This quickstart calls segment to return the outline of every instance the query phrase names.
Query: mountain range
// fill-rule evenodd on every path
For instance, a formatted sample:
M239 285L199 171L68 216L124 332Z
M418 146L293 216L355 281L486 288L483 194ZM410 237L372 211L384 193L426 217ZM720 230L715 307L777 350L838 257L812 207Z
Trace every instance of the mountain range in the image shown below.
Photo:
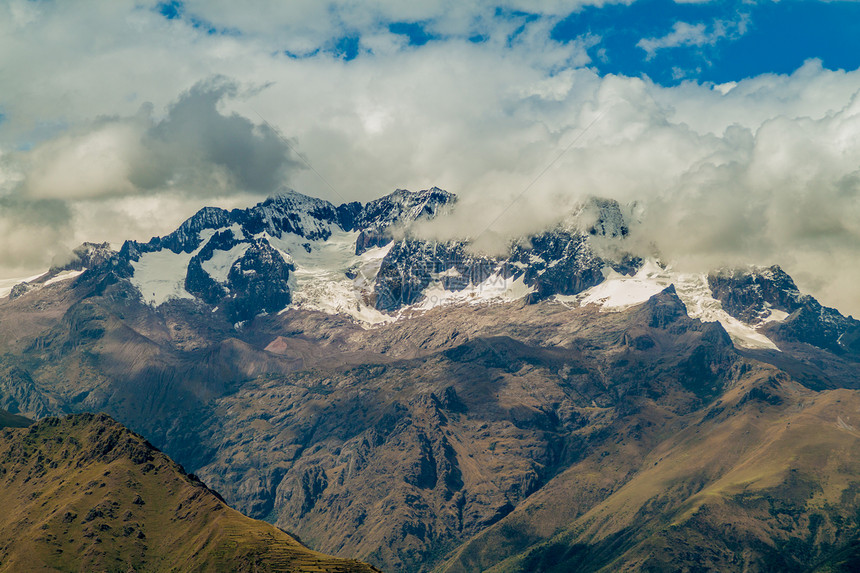
M637 247L632 209L608 199L588 198L549 229L511 242L505 256L474 251L468 239L444 242L423 238L414 225L443 218L458 207L454 194L435 188L418 192L400 190L372 202L335 204L286 191L248 209L203 208L169 235L112 246L88 243L75 250L72 261L0 294L0 409L38 419L74 415L46 428L81 423L116 424L103 418L75 418L85 412L105 412L181 463L240 512L291 532L315 550L368 562L386 571L816 571L849 571L860 562L860 469L857 465L860 430L860 322L805 295L779 266L719 269L703 274L685 273ZM3 487L20 493L28 487L16 482Z

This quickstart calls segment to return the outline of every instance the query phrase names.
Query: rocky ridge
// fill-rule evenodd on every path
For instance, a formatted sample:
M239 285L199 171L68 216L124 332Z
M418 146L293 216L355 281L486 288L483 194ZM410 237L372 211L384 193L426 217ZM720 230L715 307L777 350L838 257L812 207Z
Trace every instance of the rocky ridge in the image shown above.
M839 353L860 353L860 321L844 316L836 309L825 307L812 297L801 293L790 276L777 265L766 268L732 269L709 274L708 282L712 292L729 314L748 323L764 325L764 329L775 338L791 342L800 342ZM773 321L775 311L786 314L781 320Z

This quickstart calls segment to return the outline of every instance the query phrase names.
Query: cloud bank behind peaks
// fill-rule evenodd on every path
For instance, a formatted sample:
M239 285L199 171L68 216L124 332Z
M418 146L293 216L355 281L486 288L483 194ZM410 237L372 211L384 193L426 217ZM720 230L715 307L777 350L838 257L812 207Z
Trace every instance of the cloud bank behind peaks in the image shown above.
M396 188L424 189L436 184L462 197L446 228L427 229L438 236L479 235L488 248L553 223L588 194L641 205L642 223L631 231L691 267L737 262L781 264L824 302L860 315L856 291L860 253L857 229L858 131L855 94L860 88L860 71L827 70L814 59L792 73L765 73L746 79L736 74L719 86L695 80L661 87L638 73L664 65L667 57L687 52L696 61L753 37L765 24L753 14L748 28L737 10L706 2L710 16L676 12L677 5L662 1L667 17L624 40L625 52L639 63L628 76L604 73L614 54L609 37L622 13L632 20L654 4L567 0L532 5L518 0L493 3L311 2L259 3L266 11L220 0L173 2L175 14L156 1L33 2L0 0L0 173L0 270L45 268L56 251L90 240L144 239L169 232L204 204L228 207L250 204L283 185L333 201L374 199ZM609 24L558 37L560 23L603 14ZM289 146L259 120L257 113L292 138ZM289 147L300 151L314 169L298 169ZM655 56L635 44L644 37Z
M665 259L688 271L704 272L725 265L780 264L794 275L801 287L849 313L860 314L860 266L853 263L860 258L860 127L860 94L855 93L837 109L817 113L815 118L782 113L746 126L731 124L720 133L694 130L675 109L657 103L668 95L643 80L607 76L581 108L582 112L559 134L545 156L543 166L562 154L544 173L536 164L530 176L511 175L503 182L486 178L481 189L463 189L464 197L450 221L434 222L419 230L427 236L443 239L466 235L478 239L477 248L497 253L511 240L557 223L577 202L590 195L614 198L625 204L637 203L638 221L632 226L630 239L639 254L649 254L655 246ZM714 91L700 86L701 101L708 101ZM744 105L746 86L740 83L737 104ZM718 96L730 101L729 93ZM774 97L762 92L758 97Z

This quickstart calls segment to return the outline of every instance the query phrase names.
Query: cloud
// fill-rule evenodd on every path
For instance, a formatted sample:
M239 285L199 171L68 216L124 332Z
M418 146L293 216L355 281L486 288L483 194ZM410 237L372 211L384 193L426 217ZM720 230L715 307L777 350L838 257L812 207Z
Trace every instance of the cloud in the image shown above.
M56 255L66 250L62 244L62 238L70 232L70 216L67 205L61 201L52 200L22 201L14 197L0 197L0 269L15 270L23 276L34 269L32 261L48 261Z
M443 239L478 238L478 247L495 254L503 250L509 241L558 222L576 203L589 195L611 197L636 208L638 219L632 226L627 246L642 256L655 252L685 271L704 272L723 265L780 264L793 274L802 288L847 312L858 314L860 303L856 296L857 266L850 263L860 254L860 104L860 93L854 91L837 111L828 110L814 118L785 113L794 103L771 107L772 117L746 125L729 125L720 133L700 131L683 121L678 111L660 104L662 100L679 96L672 88L660 88L638 79L611 77L600 80L581 114L556 141L555 155L547 155L547 164L563 153L544 174L539 169L531 179L513 171L498 179L487 177L483 192L467 195L450 219L433 222L418 229L424 236ZM758 89L758 97L768 99L796 91L778 89L810 78L808 68L780 81L743 80L727 94L716 92L725 105L743 106L753 83ZM715 94L708 86L698 86L699 108ZM825 84L836 79L812 62Z
M670 48L714 46L718 41L726 39L735 39L741 36L746 32L749 19L748 15L741 14L736 22L718 19L714 21L710 28L703 23L692 24L680 21L674 23L672 31L664 36L656 38L642 38L636 45L646 52L648 61L656 56L658 51Z
M232 207L253 203L281 184L333 201L368 200L399 188L424 189L436 184L462 197L447 226L423 230L437 236L480 235L483 248L493 248L558 220L583 197L600 194L638 205L642 222L633 228L643 249L652 244L690 269L739 262L781 264L822 301L860 315L856 297L858 245L857 103L860 71L829 71L813 60L791 74L768 74L717 87L692 81L665 88L644 79L599 74L589 67L590 36L564 43L552 40L552 24L583 3L541 3L541 15L519 14L520 5L446 2L272 3L265 19L255 9L226 2L185 2L181 19L166 20L154 3L116 2L21 3L28 11L13 19L10 2L0 7L0 69L4 74L0 139L0 274L23 276L48 265L54 255L85 240L143 239L170 231L204 204ZM433 38L418 48L387 27L395 21L418 22ZM358 57L348 62L329 49L346 33L359 39ZM300 169L286 144L259 117L283 132L327 183L310 169Z
M23 179L17 192L31 198L78 199L112 195L133 195L153 190L178 189L185 193L206 195L231 190L270 193L285 183L290 169L298 166L289 157L289 145L266 125L256 125L246 118L236 114L222 115L216 108L223 99L237 94L237 86L221 77L197 83L168 108L166 117L157 121L153 118L153 106L145 103L134 117L102 117L39 144L33 149L11 155L8 160L11 164L17 159L23 170Z

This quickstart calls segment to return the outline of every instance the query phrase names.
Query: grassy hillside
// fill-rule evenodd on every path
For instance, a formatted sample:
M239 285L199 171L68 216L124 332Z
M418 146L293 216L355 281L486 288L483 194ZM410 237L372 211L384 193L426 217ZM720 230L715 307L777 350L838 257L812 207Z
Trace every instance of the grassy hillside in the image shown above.
M104 415L81 414L62 419L50 418L24 429L0 429L0 555L0 571L188 571L294 571L371 572L372 567L358 562L333 558L308 550L287 534L269 524L247 518L227 506L220 497L140 437Z

